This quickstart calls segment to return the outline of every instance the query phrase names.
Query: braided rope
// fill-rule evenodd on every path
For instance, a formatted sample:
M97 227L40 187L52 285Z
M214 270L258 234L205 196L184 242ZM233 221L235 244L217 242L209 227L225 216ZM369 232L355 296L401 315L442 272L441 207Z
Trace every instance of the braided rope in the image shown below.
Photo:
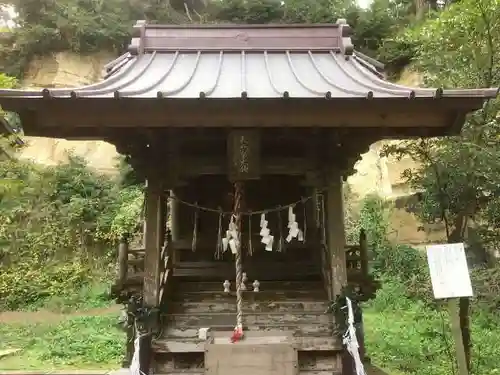
M286 205L281 205L266 209L262 210L252 211L241 211L240 209L239 216L248 216L252 217L257 215L273 213L287 210L289 207L293 207L300 204L304 204L315 197L313 196L304 197L296 201ZM207 207L185 201L174 196L168 198L169 200L177 202L181 204L195 209L201 211L210 212L218 214L224 216L229 216L234 215L234 211L230 212L223 211L219 208L215 208Z
M242 327L243 321L243 303L241 286L243 269L242 268L241 234L241 205L243 197L243 182L236 182L234 185L235 192L234 199L234 210L235 222L238 233L239 238L238 239L237 250L235 256L236 280L236 309L237 307L236 326L238 327Z

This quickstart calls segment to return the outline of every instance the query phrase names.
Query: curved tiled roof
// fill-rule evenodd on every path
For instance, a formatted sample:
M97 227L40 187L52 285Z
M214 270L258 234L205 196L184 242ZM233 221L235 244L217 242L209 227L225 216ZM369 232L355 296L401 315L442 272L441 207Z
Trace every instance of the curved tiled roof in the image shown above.
M107 65L104 80L92 85L70 89L16 90L0 90L0 97L20 97L151 98L272 98L286 97L303 98L381 98L462 97L495 97L497 89L451 90L406 87L387 82L379 71L379 63L355 51L350 40L350 28L341 20L335 25L275 25L239 26L223 25L190 27L176 26L149 26L139 22L136 28L136 35L129 48L129 52Z

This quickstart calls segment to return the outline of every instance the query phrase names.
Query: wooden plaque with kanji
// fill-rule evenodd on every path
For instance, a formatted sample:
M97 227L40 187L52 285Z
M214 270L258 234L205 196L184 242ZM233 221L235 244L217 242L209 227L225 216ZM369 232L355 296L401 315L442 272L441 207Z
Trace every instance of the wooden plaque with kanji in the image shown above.
M245 130L238 129L230 131L228 138L228 156L229 164L228 169L229 179L232 181L239 181L243 180L256 179L260 178L260 164L261 160L260 149L260 134L258 130L245 129Z

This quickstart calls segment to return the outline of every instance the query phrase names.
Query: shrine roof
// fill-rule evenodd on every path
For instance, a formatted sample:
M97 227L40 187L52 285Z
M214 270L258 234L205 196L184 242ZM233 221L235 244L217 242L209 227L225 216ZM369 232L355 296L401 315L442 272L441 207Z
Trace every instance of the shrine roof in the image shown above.
M74 88L33 90L0 90L0 99L20 97L27 98L176 98L183 99L206 98L232 99L237 98L368 98L496 97L497 89L448 90L406 87L388 82L380 71L383 65L354 50L350 37L352 29L340 19L336 24L324 25L264 25L242 26L227 25L177 26L149 25L138 23L128 52L106 66L105 78L97 84Z

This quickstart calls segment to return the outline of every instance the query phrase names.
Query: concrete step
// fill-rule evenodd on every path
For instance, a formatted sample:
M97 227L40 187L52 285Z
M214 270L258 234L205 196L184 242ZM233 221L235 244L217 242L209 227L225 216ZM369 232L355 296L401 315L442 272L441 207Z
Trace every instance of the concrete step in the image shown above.
M316 313L292 313L252 313L243 315L243 322L244 326L262 325L277 325L310 324L314 325L321 324L326 325L331 323L333 318L330 314L325 314L324 312ZM235 313L209 313L205 314L171 314L163 317L165 323L169 326L181 329L182 328L207 327L231 325L234 324L236 318Z
M324 313L328 308L330 303L325 301L252 301L243 300L244 314L261 312L262 313L270 313L303 312L313 312ZM170 303L168 307L168 311L175 314L182 314L225 313L236 313L236 301L233 297L233 300L221 302L184 302Z

